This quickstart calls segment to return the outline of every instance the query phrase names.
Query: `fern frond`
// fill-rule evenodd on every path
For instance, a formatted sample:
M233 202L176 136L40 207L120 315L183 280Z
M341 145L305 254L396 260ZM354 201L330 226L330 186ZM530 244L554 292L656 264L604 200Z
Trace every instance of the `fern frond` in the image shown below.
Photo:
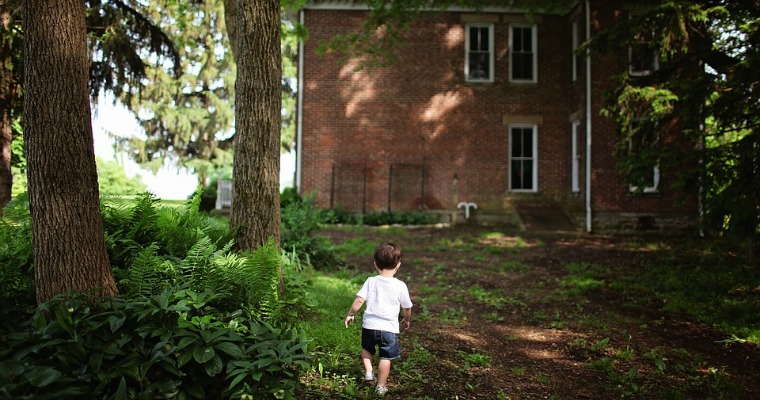
M276 317L280 310L281 306L279 296L279 283L282 260L281 254L273 240L269 240L265 245L259 247L251 253L247 254L247 261L244 271L241 271L245 280L248 284L247 293L248 303L256 313L260 317L264 319L272 319Z
M166 269L165 260L157 254L159 248L154 244L149 246L138 253L133 262L127 269L114 271L120 291L128 298L145 297L149 297L154 294L158 293L165 274L162 272Z

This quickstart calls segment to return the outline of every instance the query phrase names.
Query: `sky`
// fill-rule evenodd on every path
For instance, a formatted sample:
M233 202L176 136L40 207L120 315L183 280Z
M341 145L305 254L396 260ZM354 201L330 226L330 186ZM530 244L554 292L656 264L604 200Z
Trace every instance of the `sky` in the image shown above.
M142 182L148 186L148 190L161 199L187 199L194 191L197 185L197 178L185 170L175 166L165 165L155 174L149 169L143 170L135 163L126 157L114 153L112 143L107 133L109 131L120 136L129 137L141 137L141 129L133 115L124 107L120 104L113 105L113 95L103 94L99 96L97 108L93 110L93 127L95 154L105 161L115 161L117 156L122 160L128 176L140 175ZM295 156L291 153L281 154L281 166L280 183L281 189L292 185L295 163Z

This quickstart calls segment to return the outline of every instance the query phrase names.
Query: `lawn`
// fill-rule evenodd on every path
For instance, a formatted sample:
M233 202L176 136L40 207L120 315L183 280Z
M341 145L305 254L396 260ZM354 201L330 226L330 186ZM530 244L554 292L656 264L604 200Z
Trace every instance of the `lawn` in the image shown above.
M362 382L358 358L360 324L343 328L344 316L363 280L372 273L371 252L374 244L388 239L400 244L405 254L397 277L408 283L415 304L412 329L401 336L402 358L394 362L389 384L389 398L418 399L565 399L587 398L688 399L696 398L735 399L760 398L760 268L748 266L735 249L719 242L695 238L628 238L572 234L542 234L473 227L408 229L336 228L324 229L320 234L330 239L346 260L345 264L314 274L310 296L315 308L303 318L309 332L315 339L317 354L312 371L304 376L302 398L374 398L373 391Z

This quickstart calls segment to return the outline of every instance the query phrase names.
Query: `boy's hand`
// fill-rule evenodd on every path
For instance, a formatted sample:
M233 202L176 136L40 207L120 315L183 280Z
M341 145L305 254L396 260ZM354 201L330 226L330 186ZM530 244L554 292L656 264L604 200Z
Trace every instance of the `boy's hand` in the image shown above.
M350 324L354 322L355 317L352 315L347 315L346 319L345 320L345 327L348 328Z
M404 331L408 330L410 328L411 324L411 323L410 319L406 318L403 318L401 322L401 330Z

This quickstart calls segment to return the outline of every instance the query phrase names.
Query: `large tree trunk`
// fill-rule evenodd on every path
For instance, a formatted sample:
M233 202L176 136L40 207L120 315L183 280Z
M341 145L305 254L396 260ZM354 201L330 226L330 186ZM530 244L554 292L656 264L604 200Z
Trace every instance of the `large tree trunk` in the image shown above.
M24 109L23 114L25 146L28 165L28 180L33 239L37 301L43 302L58 294L74 291L90 291L106 295L116 295L117 291L107 256L99 204L99 197L88 89L88 60L85 25L85 8L81 0L25 0L23 26L25 37Z
M10 23L10 11L5 1L0 1L0 218L2 214L2 209L11 199L12 182L11 159L12 132L11 127L11 111L13 106L14 88L14 80L12 66L12 39L9 31Z
M236 10L235 37L232 45L235 50L237 69L235 100L235 116L236 126L233 175L234 192L230 223L231 227L238 228L238 246L242 249L252 249L272 238L279 244L280 228L279 183L281 105L281 94L280 6L278 0L238 0Z

